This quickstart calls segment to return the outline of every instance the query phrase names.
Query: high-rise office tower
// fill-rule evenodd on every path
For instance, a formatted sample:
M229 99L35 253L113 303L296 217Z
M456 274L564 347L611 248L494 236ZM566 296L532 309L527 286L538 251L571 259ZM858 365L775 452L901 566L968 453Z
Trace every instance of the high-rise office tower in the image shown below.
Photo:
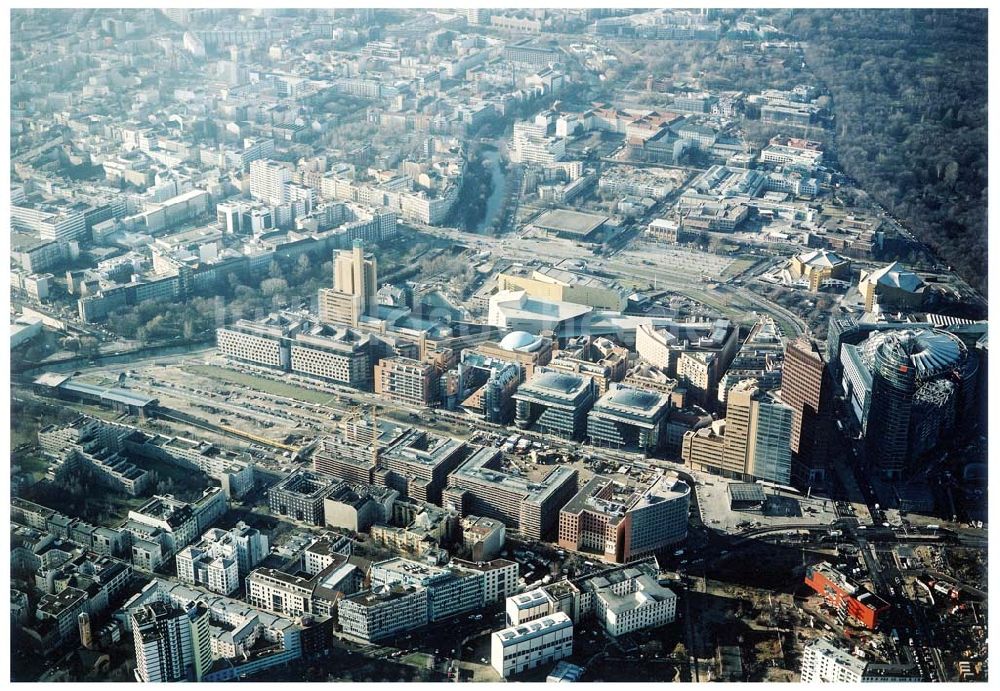
M682 450L683 461L694 469L742 480L761 479L786 485L790 480L791 466L790 439L794 410L769 393L759 390L755 379L746 379L733 386L728 393L727 417L708 428L685 433Z
M748 448L750 444L750 432L753 407L753 395L757 391L754 380L743 380L730 389L725 422L725 429L722 462L723 473L732 473L738 477L746 474L748 470Z
M360 297L364 309L367 314L374 308L377 291L377 261L373 256L366 258L364 254L364 242L356 239L350 252L343 251L338 254L335 261L334 289L339 291L349 293Z
M355 240L351 251L341 251L334 257L334 289L321 289L319 297L320 320L327 323L357 326L362 315L373 315L377 306L377 261L374 256L365 257L363 241Z
M791 460L790 439L793 420L793 410L769 394L760 391L755 398L751 420L749 459L750 463L749 474L757 478L784 484L790 481L792 464Z
M908 456L910 420L914 395L917 389L917 368L912 365L910 352L916 349L916 339L905 333L900 336L892 333L874 352L874 365L872 373L871 403L866 434L868 457L886 477L894 478L902 476Z
M823 482L828 469L832 439L832 382L823 357L815 343L804 337L789 343L786 348L783 368L781 389L778 393L780 400L792 408L791 451L793 455L792 479L797 485L808 486Z

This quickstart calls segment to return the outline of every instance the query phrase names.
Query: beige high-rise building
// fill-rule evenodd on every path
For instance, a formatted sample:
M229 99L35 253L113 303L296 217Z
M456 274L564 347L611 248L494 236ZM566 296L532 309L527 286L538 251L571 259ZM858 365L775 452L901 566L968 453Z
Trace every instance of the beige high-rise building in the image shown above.
M713 423L711 427L685 432L682 444L682 457L686 465L694 469L745 481L761 479L786 485L790 480L791 454L792 408L759 389L755 379L746 379L733 386L729 392L726 419Z
M684 386L691 401L703 407L709 408L715 403L712 399L718 379L718 357L715 353L707 352L692 352L684 351L677 361L677 378L680 384Z
M730 391L725 418L726 422L723 453L721 464L723 472L741 476L747 474L750 469L751 421L753 409L753 395L757 391L754 380L745 380L735 385Z
M334 257L334 289L321 289L319 295L319 310L321 322L357 326L362 316L374 314L377 304L377 261L374 256L364 257L364 243L360 240L355 240L351 251L341 251Z

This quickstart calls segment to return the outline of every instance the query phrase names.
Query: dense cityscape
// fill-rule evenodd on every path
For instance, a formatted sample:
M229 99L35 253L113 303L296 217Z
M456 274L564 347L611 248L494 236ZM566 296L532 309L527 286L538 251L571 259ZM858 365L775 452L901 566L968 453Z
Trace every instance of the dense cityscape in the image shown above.
M944 682L987 681L987 316L985 262L985 104L949 108L946 120L968 148L898 173L896 156L871 144L890 130L902 151L923 119L924 89L950 99L957 80L934 75L871 98L900 105L859 115L849 88L829 77L833 41L879 29L936 53L924 67L985 75L985 65L941 57L958 35L986 43L986 10L854 10L822 17L811 10L667 9L171 9L11 10L11 680L33 682L311 681L442 682Z

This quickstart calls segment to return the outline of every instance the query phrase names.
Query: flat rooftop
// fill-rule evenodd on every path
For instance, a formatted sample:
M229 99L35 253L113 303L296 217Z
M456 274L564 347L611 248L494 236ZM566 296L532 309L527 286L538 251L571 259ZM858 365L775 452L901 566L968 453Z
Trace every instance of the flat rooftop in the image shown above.
M344 599L343 602L352 602L364 607L369 607L405 597L423 590L421 586L405 586L397 584L387 589L382 589L377 592L372 590L362 592Z
M644 486L629 482L623 483L607 476L595 475L560 511L575 514L586 511L612 516L612 525L622 519L628 511L662 501L681 498L691 492L686 482L680 480L676 474L670 473L656 478Z
M499 639L504 647L517 644L523 641L545 635L564 628L572 628L573 624L569 617L563 612L558 612L553 615L495 632L493 636Z
M763 489L760 485L753 483L732 483L727 486L727 490L732 500L738 502L750 502L763 504L766 500L766 495Z
M583 237L589 236L608 221L608 217L573 211L558 209L548 211L533 221L532 225L543 230Z
M523 501L542 502L558 487L576 475L576 470L565 466L557 466L539 482L532 482L524 477L512 475L498 468L502 455L498 450L484 446L478 450L450 476L459 479L465 479L478 483L486 483L513 492L518 492L524 495Z
M527 592L511 596L508 600L513 602L518 610L530 609L534 607L542 605L550 601L546 592L540 588L538 588Z
M71 380L67 380L57 387L68 392L99 398L103 402L112 402L142 408L158 404L158 399L141 395L126 389L110 387L105 387L88 384Z
M372 571L380 570L403 579L412 579L421 580L437 578L448 573L447 569L422 563L401 557L397 557L372 564Z
M649 574L642 574L636 580L636 591L621 595L614 592L611 586L598 589L597 593L600 598L604 600L608 609L618 614L633 610L653 602L660 602L677 597L669 588L661 586Z
M393 442L391 446L380 454L380 459L395 459L424 466L436 467L464 448L464 442L452 438L434 434L418 429L412 428L407 430Z

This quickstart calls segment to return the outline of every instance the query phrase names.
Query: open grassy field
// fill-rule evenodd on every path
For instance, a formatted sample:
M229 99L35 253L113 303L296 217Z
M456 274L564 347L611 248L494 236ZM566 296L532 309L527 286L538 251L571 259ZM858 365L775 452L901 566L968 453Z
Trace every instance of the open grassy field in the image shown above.
M400 662L404 664L411 665L420 669L428 669L433 665L432 656L425 653L416 652L401 658Z
M736 275L746 270L755 263L756 259L751 257L739 257L723 269L721 276L723 280Z
M308 389L294 384L279 382L211 365L184 365L184 370L197 375L216 380L245 386L262 392L310 403L325 404L329 403L333 398L329 393Z

